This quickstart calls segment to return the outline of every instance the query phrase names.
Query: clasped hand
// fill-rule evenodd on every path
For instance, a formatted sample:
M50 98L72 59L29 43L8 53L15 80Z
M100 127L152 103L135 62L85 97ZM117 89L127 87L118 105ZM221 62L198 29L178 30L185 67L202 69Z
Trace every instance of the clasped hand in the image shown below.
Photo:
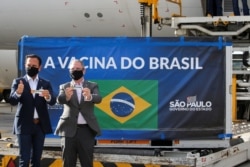
M65 90L66 99L67 101L70 100L73 94L73 91L76 89L72 87L67 87ZM82 95L86 98L84 99L89 99L91 95L90 90L89 88L82 88Z

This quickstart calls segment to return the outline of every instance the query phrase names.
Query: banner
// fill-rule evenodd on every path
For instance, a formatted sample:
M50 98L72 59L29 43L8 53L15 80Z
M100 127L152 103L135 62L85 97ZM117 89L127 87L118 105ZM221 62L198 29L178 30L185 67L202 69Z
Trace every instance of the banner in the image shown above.
M29 37L25 36L19 42L19 69L20 75L25 75L24 67L25 55L33 53L42 57L42 70L40 76L51 81L56 96L59 90L59 85L70 80L68 67L71 60L75 59L79 59L84 62L86 69L86 74L84 78L91 81L97 82L103 99L102 103L95 105L95 113L102 130L102 135L97 138L102 139L149 139L153 140L162 139L209 139L218 138L218 134L223 134L225 130L225 84L226 80L225 69L225 46L231 46L230 42L225 41L221 38L196 38L192 37L144 38L106 37L108 38L88 37ZM54 130L62 112L62 106L57 104L50 107L51 120Z

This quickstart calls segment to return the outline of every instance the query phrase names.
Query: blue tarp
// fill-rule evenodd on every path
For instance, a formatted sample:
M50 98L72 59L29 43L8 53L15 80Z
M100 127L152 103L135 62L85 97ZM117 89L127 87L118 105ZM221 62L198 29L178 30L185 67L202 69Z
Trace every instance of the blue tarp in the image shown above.
M95 106L95 112L102 130L102 134L98 139L194 139L206 139L217 138L219 134L223 134L225 130L225 83L226 79L225 70L225 47L233 44L219 37L194 38L196 37L142 38L111 37L107 38L91 37L30 37L24 36L19 42L19 71L21 76L25 73L24 66L25 55L33 53L42 57L43 65L43 69L39 75L51 81L55 94L58 95L59 85L70 80L68 66L72 59L79 59L83 61L87 69L85 79L97 82L103 99L102 103ZM54 129L62 112L62 106L58 104L54 106L50 106L50 113L52 125Z

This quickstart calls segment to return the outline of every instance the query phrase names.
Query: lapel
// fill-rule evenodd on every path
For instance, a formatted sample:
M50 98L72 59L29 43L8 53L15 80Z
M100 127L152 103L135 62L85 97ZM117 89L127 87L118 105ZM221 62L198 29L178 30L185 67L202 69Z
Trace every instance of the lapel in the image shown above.
M23 81L24 87L27 87L27 91L28 89L31 93L31 88L30 87L27 76L26 75L22 78L26 81L24 83Z
M33 100L35 99L36 95L35 96L35 98L33 95L31 92L31 88L29 84L29 82L27 76L26 74L23 78L24 80L23 81L24 87L27 91L28 93L29 91L28 96L31 96Z
M43 88L42 86L43 84L42 85L42 81L39 77L38 80L38 81L37 85L36 90L39 90ZM35 98L39 96L39 94L35 94Z
M42 81L39 77L38 81L37 86L36 90L37 88L37 90L42 89Z
M83 84L82 85L83 88L87 88L89 83L87 82L89 81L84 80ZM82 94L80 104L84 103L84 96Z
M33 94L31 92L31 87L30 87L28 79L26 75L22 78L24 79L23 84L24 84L24 88L27 89L27 93L28 91L33 98Z
M82 87L83 85L83 89L84 88L88 87L88 81L84 80Z

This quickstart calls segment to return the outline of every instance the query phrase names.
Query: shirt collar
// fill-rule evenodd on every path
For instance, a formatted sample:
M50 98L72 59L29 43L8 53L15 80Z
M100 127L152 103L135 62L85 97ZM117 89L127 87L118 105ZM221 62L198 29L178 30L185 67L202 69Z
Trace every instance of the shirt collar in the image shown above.
M71 82L71 85L78 85L80 84L76 83L73 79ZM82 79L82 82L81 80L80 85L84 83L84 79Z
M34 80L32 79L34 78L32 78L28 75L26 75L29 82L30 80L35 81L38 81L39 79L38 74Z

